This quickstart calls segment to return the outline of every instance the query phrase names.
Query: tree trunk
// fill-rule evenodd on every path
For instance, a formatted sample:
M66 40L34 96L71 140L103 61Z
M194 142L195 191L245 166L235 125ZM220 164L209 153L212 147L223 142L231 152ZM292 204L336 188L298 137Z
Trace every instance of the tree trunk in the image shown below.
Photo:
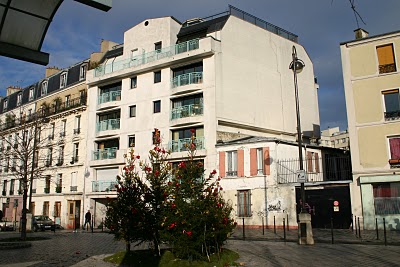
M126 252L130 252L131 245L129 241L126 241Z
M22 210L21 227L21 240L26 240L26 231L27 221L26 217L27 209L27 185L26 176L23 183L23 206Z

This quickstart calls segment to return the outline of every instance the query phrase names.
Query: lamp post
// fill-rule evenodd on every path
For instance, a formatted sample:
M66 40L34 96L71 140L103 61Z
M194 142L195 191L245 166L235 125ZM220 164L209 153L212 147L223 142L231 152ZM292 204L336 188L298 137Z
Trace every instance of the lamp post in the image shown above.
M306 177L303 164L302 143L302 138L300 118L299 97L298 93L298 89L297 74L301 72L305 66L304 62L297 58L297 51L294 45L292 48L292 60L289 67L293 72L295 92L296 111L297 127L297 137L298 145L299 161L299 165L300 169L296 174L297 178L301 185L301 212L299 215L299 244L314 244L312 232L311 221L311 215L306 212L305 205L305 191L304 184Z

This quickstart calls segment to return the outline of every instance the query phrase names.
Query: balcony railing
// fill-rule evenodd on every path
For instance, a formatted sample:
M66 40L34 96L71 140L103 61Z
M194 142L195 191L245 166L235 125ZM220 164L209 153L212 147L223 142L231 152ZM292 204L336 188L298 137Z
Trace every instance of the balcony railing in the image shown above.
M95 70L95 77L99 77L106 74L125 69L142 65L159 60L164 58L168 58L178 54L194 50L199 48L199 39L195 39L185 42L184 42L168 47L142 54L132 58L120 60L107 64L99 66Z
M48 187L46 188L44 188L44 193L49 194L50 192L50 188Z
M379 72L380 74L387 73L396 72L396 64L392 63L392 64L379 65Z
M9 195L14 195L14 190L10 190L9 193Z
M2 196L6 196L6 191L2 191Z
M70 186L70 192L77 192L77 186Z
M352 180L352 176L351 161L350 157L334 157L327 155L321 158L304 159L303 162L304 169L307 174L306 182L340 181L348 180ZM288 159L286 160L277 160L277 169L278 183L284 184L287 183L298 183L296 173L300 168L299 159Z
M174 88L186 85L193 84L197 84L202 83L203 79L203 72L194 72L190 73L184 74L174 77L171 81L171 87Z
M387 121L392 120L396 120L400 119L400 110L396 110L398 111L385 112L384 114L386 122Z
M200 115L204 114L203 113L203 104L190 104L192 105L187 105L175 108L171 110L171 120L188 117Z
M109 130L115 130L120 129L120 119L111 119L107 120L101 121L97 123L96 128L97 132Z
M113 101L120 101L121 99L121 90L117 90L119 91L113 91L105 93L100 94L100 96L98 98L98 104L100 104Z
M118 149L117 147L114 147L110 148L100 149L93 151L93 160L113 159L115 159L117 154Z
M93 181L92 184L92 192L103 192L116 191L115 185L118 183L116 181L100 180L98 181Z
M177 152L188 151L188 146L189 146L191 142L191 138L185 138L183 139L173 140L169 142L169 149L173 152ZM197 150L200 150L205 148L205 138L203 137L196 137L194 141Z
M62 187L61 186L57 186L55 190L56 193L62 193Z

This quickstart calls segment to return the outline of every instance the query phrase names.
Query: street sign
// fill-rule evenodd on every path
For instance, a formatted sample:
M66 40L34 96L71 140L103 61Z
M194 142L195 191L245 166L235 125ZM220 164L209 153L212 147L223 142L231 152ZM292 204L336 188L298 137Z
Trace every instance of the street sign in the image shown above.
M306 174L305 170L300 170L296 171L297 182L301 183L305 183L306 181Z
M339 201L335 201L333 202L334 206L339 206Z

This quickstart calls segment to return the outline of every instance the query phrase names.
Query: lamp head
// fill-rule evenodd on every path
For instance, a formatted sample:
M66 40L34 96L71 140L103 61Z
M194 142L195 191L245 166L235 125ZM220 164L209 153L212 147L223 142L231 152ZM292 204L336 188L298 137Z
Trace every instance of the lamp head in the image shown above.
M297 74L301 72L305 66L304 62L296 57L290 64L289 69L291 69L293 71L295 70Z

